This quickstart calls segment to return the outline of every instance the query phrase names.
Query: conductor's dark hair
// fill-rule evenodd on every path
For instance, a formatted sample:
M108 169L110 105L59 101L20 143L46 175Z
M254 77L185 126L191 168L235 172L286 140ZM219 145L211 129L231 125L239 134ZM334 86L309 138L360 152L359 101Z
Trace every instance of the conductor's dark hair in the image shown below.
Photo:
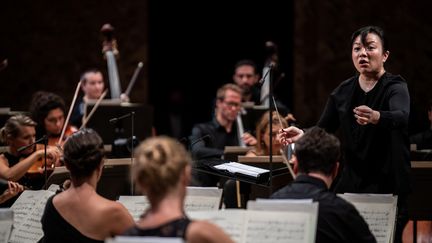
M306 132L295 144L295 154L297 158L299 172L306 174L312 172L318 173L322 173L326 175L331 175L333 170L340 158L340 144L339 140L335 136L328 133L324 130L318 127L313 127Z
M87 178L99 167L102 162L104 158L104 149L103 142L100 136L92 129L87 128L79 131L70 136L67 140L64 146L64 161L66 166L70 172L72 179L81 180L79 179Z
M359 29L354 32L351 37L351 48L353 45L355 40L359 35L362 44L365 45L366 41L366 38L369 33L373 33L377 35L380 39L382 43L383 50L384 52L389 50L389 44L383 29L377 26L367 26Z

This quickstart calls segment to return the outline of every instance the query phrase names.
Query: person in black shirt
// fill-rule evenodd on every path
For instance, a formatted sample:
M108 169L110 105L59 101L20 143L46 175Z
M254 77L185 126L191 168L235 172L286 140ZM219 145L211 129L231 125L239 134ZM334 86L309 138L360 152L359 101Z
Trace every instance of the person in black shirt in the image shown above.
M11 117L7 120L3 128L0 129L0 140L8 145L8 151L0 155L0 179L3 179L18 182L28 188L37 190L41 189L45 182L43 174L43 169L35 165L43 166L45 155L44 146L40 144L35 144L31 146L35 141L36 132L35 129L36 124L30 117L20 114ZM52 164L58 164L61 153L57 147L52 146L48 146L46 151L47 155L47 164L48 170L52 169ZM26 148L21 151L20 148Z
M247 59L244 59L239 61L235 64L233 78L234 83L238 85L241 89L242 93L242 102L252 102L257 105L261 104L260 97L260 88L258 87L258 83L260 76L257 71L257 67L255 63L251 60Z
M237 133L237 128L236 119L241 107L241 90L236 84L226 84L217 90L217 97L215 115L212 121L195 125L192 130L191 141L191 151L194 159L217 158L221 158L224 152L224 146L235 146L239 145L239 139ZM246 145L256 145L256 139L250 133L244 133L244 136L241 138ZM210 139L200 139L209 135Z
M322 129L318 127L313 127L304 134L296 143L293 157L294 165L294 172L298 175L293 183L284 187L273 194L270 198L277 199L312 199L319 203L317 232L316 237L316 242L377 242L370 231L368 226L353 205L329 191L331 185L338 172L340 153L340 141L334 136L327 133Z
M104 91L105 85L103 75L101 71L97 69L89 69L82 74L81 79L81 88L84 93L84 96L77 100L77 102L73 109L73 111L70 119L70 123L79 128L82 124L82 120L84 115L85 103L90 100L96 100L100 98Z
M105 153L103 146L103 142L99 135L92 129L82 129L69 137L64 146L64 155L65 165L70 173L71 182L69 187L65 190L49 198L46 204L41 220L44 237L41 242L50 243L59 242L66 243L78 242L89 243L104 242L105 239L120 234L134 225L133 218L127 210L122 204L107 199L99 195L96 190L98 182L101 176L103 170Z
M409 174L410 174L410 161L408 131L408 124L410 108L410 99L406 81L400 76L386 72L384 65L388 58L390 53L387 48L387 43L383 30L375 26L366 26L354 32L351 39L351 53L353 63L359 74L344 81L330 94L325 108L317 125L328 132L335 133L339 128L344 154L344 167L339 180L335 187L335 192L369 193L394 194L398 195L398 215L395 242L401 242L403 228L408 220L407 209L407 197L411 189ZM297 139L303 132L297 128L291 127L281 132L282 143L290 143Z

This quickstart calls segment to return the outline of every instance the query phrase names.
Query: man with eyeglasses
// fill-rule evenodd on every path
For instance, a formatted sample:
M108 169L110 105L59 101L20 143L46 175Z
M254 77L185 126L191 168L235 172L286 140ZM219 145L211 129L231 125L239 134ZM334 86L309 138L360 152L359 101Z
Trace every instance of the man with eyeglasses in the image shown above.
M214 118L208 122L195 125L192 130L192 135L190 136L191 146L191 151L192 155L195 160L212 159L219 159L223 156L225 146L238 146L240 143L240 139L247 145L252 146L256 144L256 138L246 132L243 137L238 139L236 121L237 115L241 108L241 97L242 91L236 84L226 84L218 89L217 93ZM217 178L204 177L206 178L198 178L200 186L215 186L218 180Z

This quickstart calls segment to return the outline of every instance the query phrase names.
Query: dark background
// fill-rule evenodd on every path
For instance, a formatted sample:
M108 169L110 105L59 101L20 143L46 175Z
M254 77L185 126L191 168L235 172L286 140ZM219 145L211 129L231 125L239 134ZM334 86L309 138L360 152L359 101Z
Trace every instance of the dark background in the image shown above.
M264 42L271 39L279 46L280 64L287 77L275 88L276 95L291 108L300 126L310 126L316 122L325 104L328 94L342 81L353 75L355 71L351 61L349 41L351 33L363 25L380 25L387 31L390 42L390 58L386 67L387 71L401 75L407 80L412 100L412 122L410 128L411 133L427 127L426 106L431 91L432 37L432 22L428 9L432 8L432 3L419 1L354 1L350 0L318 1L307 0L285 1L207 1L196 3L181 1L132 0L126 1L91 1L78 0L71 2L39 1L4 1L0 9L0 58L8 58L9 66L0 73L1 96L0 107L10 107L14 110L27 110L33 92L40 90L56 92L70 103L81 72L90 67L98 67L106 71L106 64L101 53L102 37L99 32L102 25L108 22L115 27L120 54L118 65L123 90L125 89L139 60L144 62L144 68L131 95L132 102L147 103L155 107L155 126L157 133L173 135L180 137L189 134L192 124L211 119L216 88L230 81L235 62L244 58L254 59L261 69L266 56ZM171 129L169 114L182 120L180 132Z

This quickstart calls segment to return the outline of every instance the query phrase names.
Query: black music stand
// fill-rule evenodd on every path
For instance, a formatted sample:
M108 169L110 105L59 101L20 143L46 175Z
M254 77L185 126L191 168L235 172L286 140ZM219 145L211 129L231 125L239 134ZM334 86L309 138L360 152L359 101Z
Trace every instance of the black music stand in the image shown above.
M95 130L102 138L105 144L113 144L121 139L127 140L129 144L133 141L129 141L132 133L131 123L129 119L122 119L113 124L109 122L111 119L122 116L129 113L134 112L134 117L135 125L133 133L137 140L141 141L152 135L153 117L153 106L133 103L121 103L105 102L103 101L99 106L86 125L86 126ZM130 157L130 151L117 151L117 155L112 153L110 157ZM86 104L85 107L86 115L94 108L94 104Z

